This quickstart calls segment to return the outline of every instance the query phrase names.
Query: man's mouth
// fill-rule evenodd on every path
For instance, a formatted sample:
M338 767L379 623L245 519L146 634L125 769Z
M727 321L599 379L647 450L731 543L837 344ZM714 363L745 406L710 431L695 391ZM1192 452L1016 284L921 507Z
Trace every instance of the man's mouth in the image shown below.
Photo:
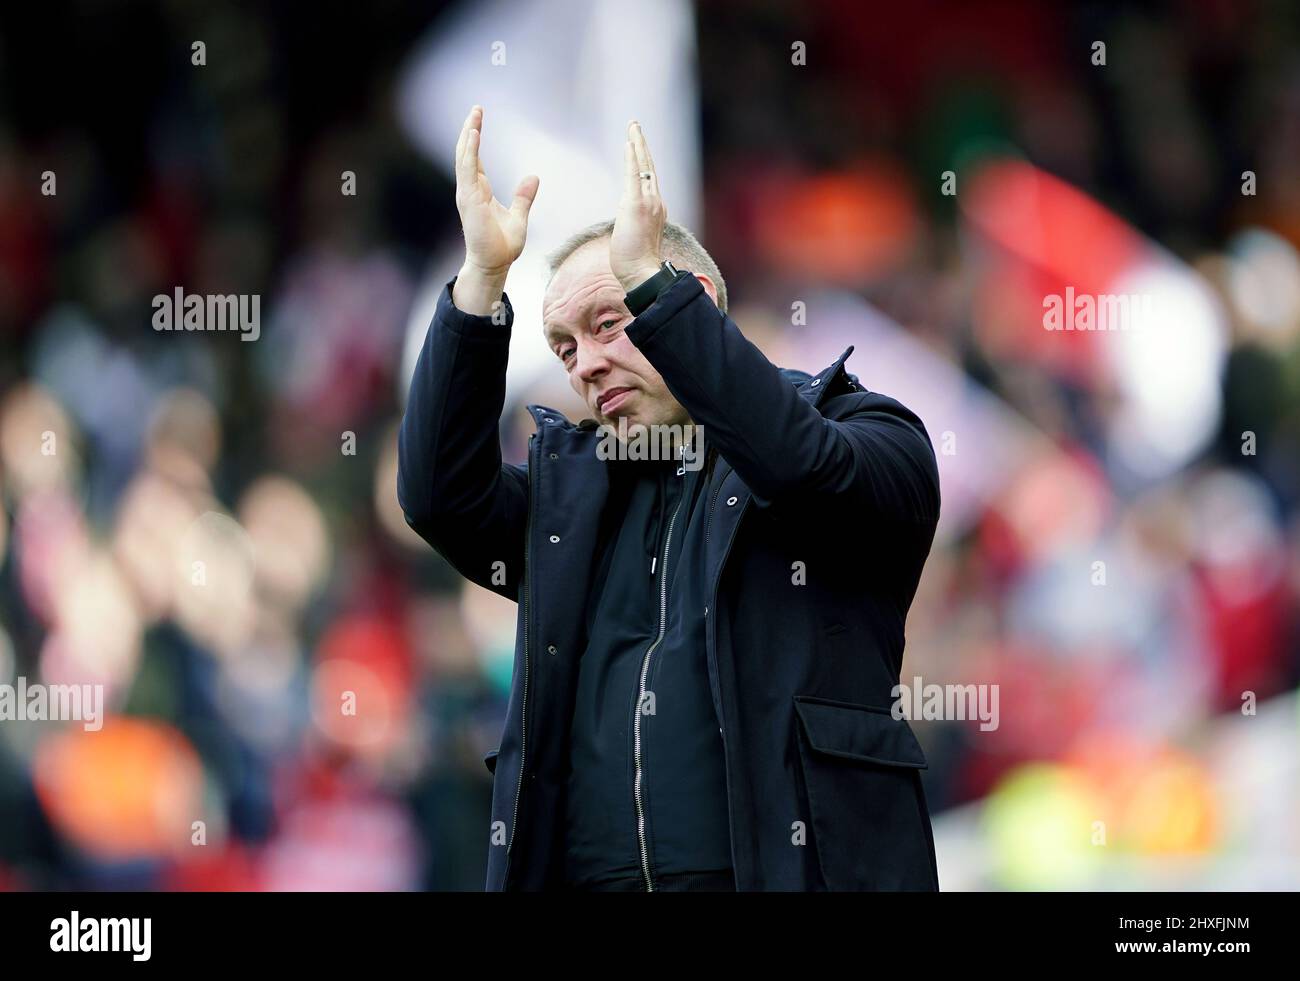
M618 408L632 393L633 389L625 387L615 387L602 394L598 397L598 403L597 407L599 412L607 415Z

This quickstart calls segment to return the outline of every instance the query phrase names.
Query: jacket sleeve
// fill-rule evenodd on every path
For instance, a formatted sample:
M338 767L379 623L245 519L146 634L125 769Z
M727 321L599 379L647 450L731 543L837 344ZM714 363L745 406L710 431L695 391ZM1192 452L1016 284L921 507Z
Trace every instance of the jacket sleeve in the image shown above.
M508 298L503 296L504 323L494 323L491 316L473 316L457 309L450 298L454 279L444 287L416 364L399 433L397 497L408 524L468 580L514 600L523 571L523 553L529 492L526 467L501 462L499 423L504 404L507 361L513 314Z
M713 302L696 277L684 273L626 328L627 335L662 376L668 388L753 493L757 507L786 502L848 510L861 517L930 525L937 522L940 502L937 466L931 442L919 418L895 400L872 393L854 396L856 407L837 419L828 418L812 405Z

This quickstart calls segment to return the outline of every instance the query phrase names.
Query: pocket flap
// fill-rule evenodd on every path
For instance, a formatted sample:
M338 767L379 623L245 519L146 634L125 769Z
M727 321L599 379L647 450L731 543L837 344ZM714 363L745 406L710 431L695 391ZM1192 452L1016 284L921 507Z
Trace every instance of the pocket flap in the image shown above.
M895 719L887 709L835 701L797 694L794 698L796 710L813 749L829 755L893 766L928 768L928 762L906 719Z

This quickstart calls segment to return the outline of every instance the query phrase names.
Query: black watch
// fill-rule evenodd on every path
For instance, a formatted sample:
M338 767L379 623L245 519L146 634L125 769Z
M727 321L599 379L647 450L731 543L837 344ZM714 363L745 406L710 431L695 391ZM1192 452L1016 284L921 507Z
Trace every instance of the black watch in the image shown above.
M652 305L660 293L675 281L680 272L670 261L665 260L657 273L625 295L625 305L634 317L638 316Z

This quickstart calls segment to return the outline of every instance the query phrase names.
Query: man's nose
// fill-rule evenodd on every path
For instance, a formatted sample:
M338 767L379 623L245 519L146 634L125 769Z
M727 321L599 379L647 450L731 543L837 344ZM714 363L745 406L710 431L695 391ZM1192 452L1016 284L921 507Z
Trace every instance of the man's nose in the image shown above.
M583 383L593 383L609 371L609 361L602 349L603 345L591 343L579 343L576 355L575 373Z

